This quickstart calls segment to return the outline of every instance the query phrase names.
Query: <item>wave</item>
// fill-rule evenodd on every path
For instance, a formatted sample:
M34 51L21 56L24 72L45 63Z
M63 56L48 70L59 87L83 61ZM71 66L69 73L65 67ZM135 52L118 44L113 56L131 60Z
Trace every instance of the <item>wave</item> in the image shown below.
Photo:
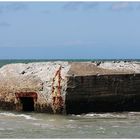
M108 113L89 113L87 114L75 115L71 115L74 116L84 118L102 118L100 119L105 118L110 118L108 119L113 118L122 118L122 119L126 118L126 115L122 114Z
M16 114L7 112L4 112L0 113L0 115L2 115L12 117L23 117L28 120L39 120L35 118L30 116L31 115L20 114Z

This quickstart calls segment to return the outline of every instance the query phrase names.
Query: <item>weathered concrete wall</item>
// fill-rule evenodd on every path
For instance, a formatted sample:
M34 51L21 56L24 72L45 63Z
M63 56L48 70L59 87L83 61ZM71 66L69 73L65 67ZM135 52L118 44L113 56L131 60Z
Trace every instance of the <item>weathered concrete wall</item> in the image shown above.
M97 76L99 75L87 76L82 76L68 77L68 82L66 98L66 110L68 114L75 114L91 112L107 112L114 111L112 112L119 111L140 111L140 74L118 74L116 75L103 75Z

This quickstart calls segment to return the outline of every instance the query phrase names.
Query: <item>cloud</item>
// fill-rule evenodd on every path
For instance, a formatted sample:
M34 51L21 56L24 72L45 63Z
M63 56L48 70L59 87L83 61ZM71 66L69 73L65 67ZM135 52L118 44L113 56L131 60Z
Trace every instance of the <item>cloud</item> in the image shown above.
M9 12L14 12L28 9L28 5L23 2L1 2L0 5L0 13Z
M90 10L91 8L91 10L96 8L100 5L99 4L98 2L86 2L85 4L84 2L83 9L88 10Z
M42 13L47 14L51 13L50 10L46 10L42 11Z
M140 2L137 2L136 5L136 10L140 10Z
M131 3L129 2L116 2L112 3L112 4L110 9L114 11L128 10L133 10L135 8L132 2Z
M66 2L68 3L64 4L63 9L68 10L76 11L79 10L88 10L95 9L99 4L99 2Z
M0 22L0 27L8 27L12 25L6 22Z
M78 10L81 6L82 2L69 2L65 4L64 3L63 9L68 10Z
M65 42L63 42L64 47L65 46L91 46L96 44L98 42L96 42L92 40L69 40Z
M27 8L27 4L20 2L14 2L16 3L12 3L8 5L7 6L6 8L12 11L26 10Z

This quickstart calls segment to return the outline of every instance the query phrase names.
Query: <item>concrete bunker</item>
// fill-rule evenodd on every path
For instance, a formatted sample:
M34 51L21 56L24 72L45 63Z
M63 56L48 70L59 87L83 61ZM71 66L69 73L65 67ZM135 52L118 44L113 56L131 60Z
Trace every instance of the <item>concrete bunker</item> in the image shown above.
M17 99L16 108L17 111L35 111L35 104L37 100L37 93L35 92L18 92L20 93L15 93L16 99Z
M51 113L57 113L78 114L92 112L130 111L140 111L140 62L104 62L100 63L88 62L58 62L44 62L24 64L11 64L4 66L0 69L0 109L12 110L23 111L31 111Z

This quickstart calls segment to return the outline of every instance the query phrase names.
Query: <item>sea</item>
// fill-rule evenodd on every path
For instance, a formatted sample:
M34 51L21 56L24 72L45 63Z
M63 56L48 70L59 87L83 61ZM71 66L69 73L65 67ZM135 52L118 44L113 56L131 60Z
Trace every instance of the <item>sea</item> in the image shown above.
M45 138L86 138L84 139L90 138L94 139L95 138L140 138L140 112L116 112L108 113L110 112L103 113L99 113L91 112L87 114L73 115L75 114L67 115L61 115L41 113L29 112L22 112L8 111L0 110L0 138L33 138L31 139L38 138L38 139ZM61 61L59 60L0 60L0 67L1 67L6 64L15 63L23 63L36 62L57 61ZM84 60L62 60L65 61L123 61L121 60L96 60L94 59L86 60L82 59ZM140 61L140 60L124 60L127 61Z

